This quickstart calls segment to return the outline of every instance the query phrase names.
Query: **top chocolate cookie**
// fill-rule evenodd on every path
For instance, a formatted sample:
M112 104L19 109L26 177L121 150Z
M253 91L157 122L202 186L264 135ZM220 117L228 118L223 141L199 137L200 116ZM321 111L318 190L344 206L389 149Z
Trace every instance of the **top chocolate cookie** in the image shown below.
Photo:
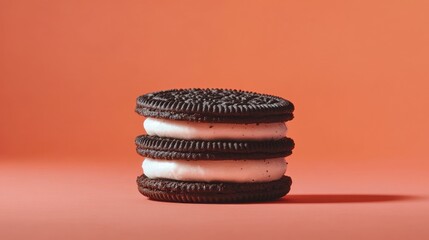
M294 105L287 100L280 97L252 92L238 90L218 89L174 89L146 94L137 98L136 112L143 116L168 119L202 122L237 123L260 123L281 122L293 119Z

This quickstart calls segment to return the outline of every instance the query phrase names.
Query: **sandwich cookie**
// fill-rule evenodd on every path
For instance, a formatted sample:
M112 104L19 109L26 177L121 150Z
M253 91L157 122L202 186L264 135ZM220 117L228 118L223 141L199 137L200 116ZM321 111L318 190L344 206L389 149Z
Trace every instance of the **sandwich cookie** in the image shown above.
M282 197L289 192L292 181L290 177L284 175L287 167L285 157L290 155L294 146L294 141L286 136L287 130L285 122L293 118L294 107L292 103L280 97L237 90L215 89L177 89L146 94L137 98L136 112L146 117L143 125L147 135L139 135L135 141L138 153L145 158L142 165L144 174L137 178L138 189L144 195L154 200L179 202L212 203L265 201Z

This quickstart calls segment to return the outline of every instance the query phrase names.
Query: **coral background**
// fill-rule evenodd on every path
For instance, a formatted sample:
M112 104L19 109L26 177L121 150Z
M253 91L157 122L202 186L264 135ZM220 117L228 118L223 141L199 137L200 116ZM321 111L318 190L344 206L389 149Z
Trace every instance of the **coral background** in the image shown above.
M426 226L429 219L428 185L429 83L429 5L427 1L133 1L54 1L2 0L0 7L0 239L111 239L141 237L148 239L162 238L285 239L345 239L429 239L429 231ZM288 174L294 179L292 191L285 199L273 203L234 205L203 205L160 203L147 200L138 193L134 181L140 171L141 158L135 153L134 136L143 133L142 118L134 113L135 99L138 95L157 90L190 87L214 87L243 89L282 96L296 105L295 119L288 123L290 135L298 145L289 160Z

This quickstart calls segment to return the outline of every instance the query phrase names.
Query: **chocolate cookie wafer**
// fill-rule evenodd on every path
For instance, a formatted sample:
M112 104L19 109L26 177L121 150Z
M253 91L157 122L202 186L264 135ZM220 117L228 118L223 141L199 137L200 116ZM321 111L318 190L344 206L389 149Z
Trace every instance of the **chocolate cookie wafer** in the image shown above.
M260 94L252 92L239 90L217 89L174 89L172 90L162 91L143 95L137 98L136 112L146 117L152 117L168 119L205 122L245 123L268 122L282 122L290 120L293 118L294 105L286 99L266 94Z
M290 138L282 138L277 140L265 141L243 141L221 140L212 141L202 140L190 140L169 138L145 135L141 135L136 138L137 151L141 156L153 158L171 160L175 159L198 160L206 160L245 159L261 159L285 157L291 154L294 147L294 141Z
M284 176L278 180L269 182L251 183L243 183L221 182L217 183L197 182L189 182L164 179L150 179L143 175L142 175L137 178L138 189L144 195L152 199L161 201L199 203L222 203L245 202L267 201L276 199L285 195L289 192L292 180L289 176Z

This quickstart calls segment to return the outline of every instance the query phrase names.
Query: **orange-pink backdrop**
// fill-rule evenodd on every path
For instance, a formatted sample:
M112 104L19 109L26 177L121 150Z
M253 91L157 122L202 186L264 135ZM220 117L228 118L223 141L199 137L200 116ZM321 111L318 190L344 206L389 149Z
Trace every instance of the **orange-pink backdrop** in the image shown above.
M5 166L22 162L29 169L40 164L73 168L78 176L80 166L89 163L112 170L126 168L132 179L139 171L140 158L135 154L133 142L135 136L142 133L142 118L133 112L136 96L149 92L172 88L206 87L237 88L282 96L296 104L296 117L290 124L289 135L296 140L297 147L289 162L290 174L297 179L296 191L345 191L354 185L358 191L403 190L428 183L428 151L429 27L429 4L425 1L24 1L0 1L0 159ZM312 187L312 183L328 179L324 188ZM364 176L368 178L369 187L358 185ZM407 185L401 185L404 179L408 179Z

